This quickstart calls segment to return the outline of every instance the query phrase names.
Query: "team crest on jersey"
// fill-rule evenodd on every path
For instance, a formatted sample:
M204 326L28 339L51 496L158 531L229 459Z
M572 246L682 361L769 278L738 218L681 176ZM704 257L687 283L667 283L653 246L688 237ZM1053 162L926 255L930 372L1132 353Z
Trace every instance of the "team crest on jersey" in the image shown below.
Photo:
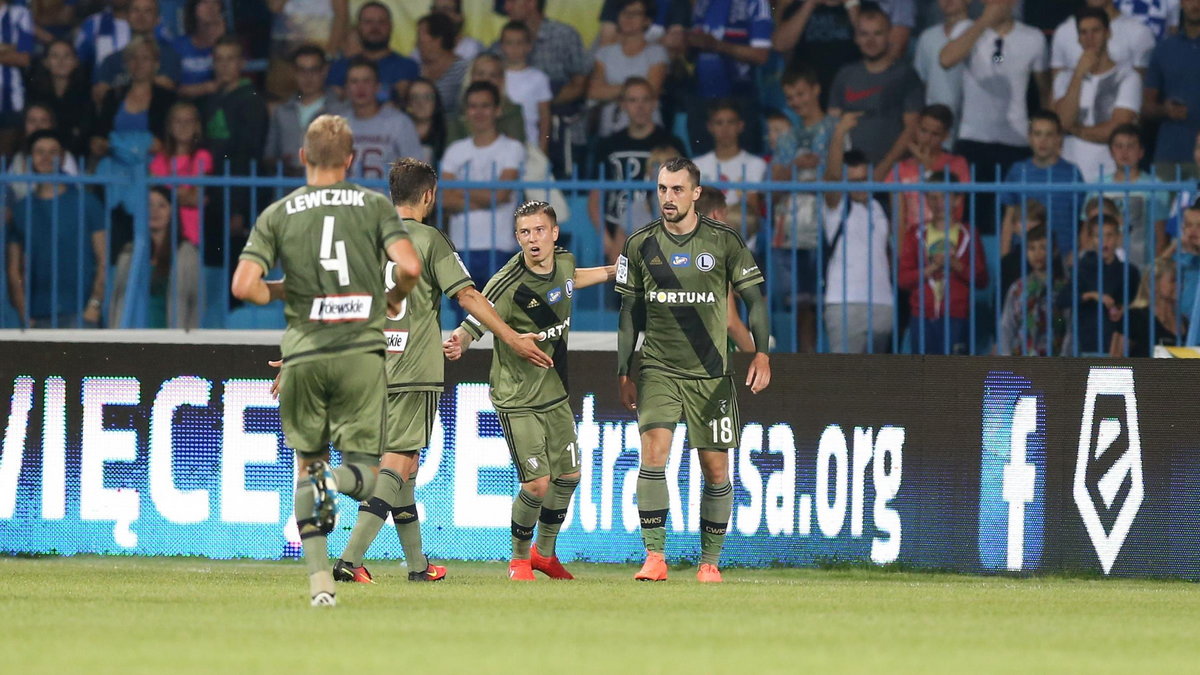
M689 266L691 261L690 256L683 254L675 254L671 256L670 261L671 266L676 267L685 267Z
M705 272L710 271L715 268L716 264L715 256L707 252L703 252L696 257L696 265L698 269Z
M552 305L558 302L562 298L563 294L562 289L557 287L549 291L548 290L546 297L548 302Z
M565 283L565 293L568 298L572 297L574 288L574 284L573 279L568 279Z
M718 406L721 415L724 416L727 414L728 408L728 399L721 399Z

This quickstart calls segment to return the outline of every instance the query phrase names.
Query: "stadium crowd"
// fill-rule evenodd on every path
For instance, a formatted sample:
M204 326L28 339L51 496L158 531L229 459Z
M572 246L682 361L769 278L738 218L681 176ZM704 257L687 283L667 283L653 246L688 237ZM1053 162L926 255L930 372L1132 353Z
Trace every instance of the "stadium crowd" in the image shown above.
M149 326L196 327L204 276L240 250L265 199L253 188L211 189L183 184L143 193L11 177L51 173L183 177L229 174L304 175L296 156L308 123L324 112L345 115L355 135L356 177L383 180L392 161L406 155L433 162L445 180L493 181L494 188L441 193L442 225L479 280L516 251L509 215L521 200L518 181L575 176L613 181L651 181L662 163L679 154L694 158L706 182L723 182L726 221L743 232L768 272L777 333L796 333L799 350L888 351L902 333L911 352L971 352L972 318L1003 354L1150 353L1152 344L1181 344L1196 313L1200 269L1200 206L1194 189L1174 192L1155 185L1200 175L1200 0L601 0L551 3L541 0L246 0L0 0L0 153L6 157L4 225L8 298L24 326L116 325L131 261L134 226L152 233ZM601 189L586 196L587 214L611 263L629 234L658 215L650 185L645 190ZM896 182L892 191L816 194L795 185L819 180ZM594 41L550 14L577 15L585 4L599 15ZM972 295L999 303L999 326L979 323ZM997 238L999 267L982 243ZM996 183L992 190L970 192L971 182ZM774 180L787 189L751 189ZM898 184L926 184L922 191L904 191Z

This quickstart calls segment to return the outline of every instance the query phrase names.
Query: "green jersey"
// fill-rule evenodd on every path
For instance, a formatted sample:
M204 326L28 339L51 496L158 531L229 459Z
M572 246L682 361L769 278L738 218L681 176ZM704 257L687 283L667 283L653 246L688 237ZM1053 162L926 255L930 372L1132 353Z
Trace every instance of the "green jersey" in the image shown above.
M498 342L494 345L490 379L492 401L498 411L511 412L548 409L566 400L568 394L567 371L567 346L574 286L575 260L573 254L556 247L554 254L554 269L547 275L535 273L525 265L523 253L518 253L504 265L488 283L483 292L505 322L519 334L532 333L538 335L539 347L554 360L554 368L544 369L528 363L505 344ZM461 326L476 339L482 336L485 328L471 316Z
M717 221L701 215L696 229L684 236L673 235L657 220L632 234L627 240L616 270L617 291L625 296L644 297L646 308L645 339L642 348L642 368L659 369L684 378L713 378L732 374L727 343L727 289L731 284L735 292L764 281L763 275L738 233Z
M384 332L387 340L388 391L443 391L444 359L441 348L442 338L440 322L441 297L452 297L463 289L472 286L473 282L453 245L442 231L407 218L404 223L421 262L422 270L415 286L404 301L397 316L388 316ZM393 286L392 264L385 266L385 284L389 289Z
M304 186L263 210L239 259L256 262L267 272L280 262L285 274L285 314L288 324L282 342L282 356L291 363L352 353L385 350L383 329L386 312L385 291L378 277L385 258L385 248L408 235L388 199L380 194L344 181L326 187Z

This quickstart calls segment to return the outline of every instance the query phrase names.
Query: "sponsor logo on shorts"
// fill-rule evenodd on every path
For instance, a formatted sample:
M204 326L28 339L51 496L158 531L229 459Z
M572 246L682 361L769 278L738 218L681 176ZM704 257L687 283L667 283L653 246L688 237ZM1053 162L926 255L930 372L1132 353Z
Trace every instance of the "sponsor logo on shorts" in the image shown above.
M716 261L714 256L707 252L703 252L696 257L696 265L699 270L706 272L710 271L716 267Z
M403 353L406 348L409 335L409 331L385 330L384 333L387 343L387 353Z
M663 304L711 304L717 301L716 295L712 292L672 291L651 291L646 294L647 302Z
M562 298L563 294L561 287L557 287L547 292L547 301L552 305L557 303Z
M683 254L675 254L671 256L670 263L672 267L685 267L689 266L691 261L690 256Z
M309 320L327 323L364 321L369 319L373 300L372 295L362 294L349 294L347 295L324 296L314 298L310 312Z

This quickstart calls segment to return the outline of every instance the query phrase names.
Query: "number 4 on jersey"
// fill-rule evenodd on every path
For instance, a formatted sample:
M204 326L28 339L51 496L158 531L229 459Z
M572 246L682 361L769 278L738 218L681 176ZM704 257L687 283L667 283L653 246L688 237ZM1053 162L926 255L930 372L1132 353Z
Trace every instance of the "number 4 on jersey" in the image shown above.
M331 216L326 216L323 221L323 225L320 249L320 259L321 265L325 270L337 272L339 286L347 286L350 282L345 242L340 240L334 241L334 234L335 218Z

